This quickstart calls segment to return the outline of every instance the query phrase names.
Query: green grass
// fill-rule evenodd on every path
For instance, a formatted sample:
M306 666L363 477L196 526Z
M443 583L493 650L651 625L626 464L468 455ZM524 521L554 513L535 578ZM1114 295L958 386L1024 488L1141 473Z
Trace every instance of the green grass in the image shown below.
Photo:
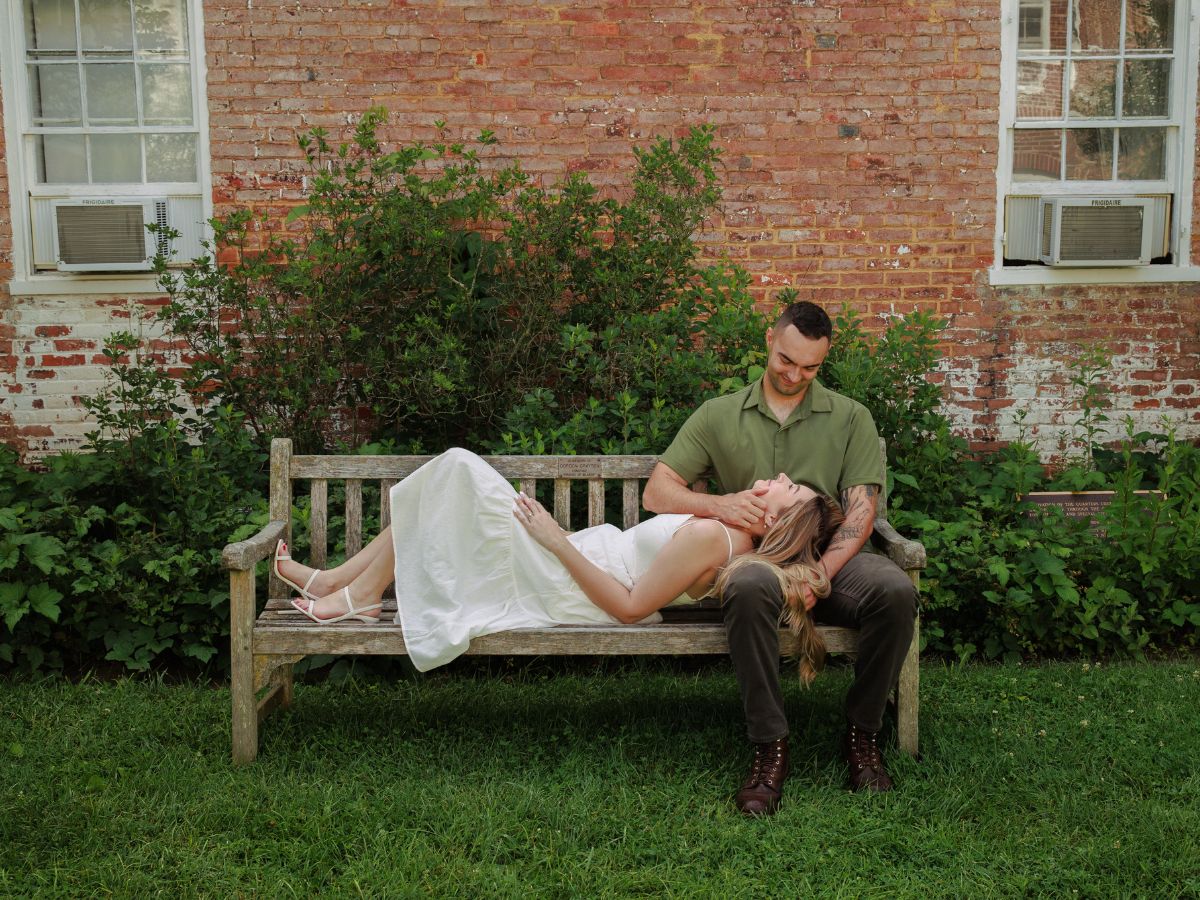
M512 666L471 664L425 679L298 686L296 706L266 722L258 763L238 770L228 764L228 692L207 686L148 682L0 683L0 896L313 896L582 897L1013 896L1200 896L1200 660L1152 664L923 668L922 762L888 753L899 789L878 798L848 794L836 752L848 671L829 671L810 692L788 685L794 768L779 816L765 821L743 821L730 801L748 759L733 679L724 664L674 668L663 662Z

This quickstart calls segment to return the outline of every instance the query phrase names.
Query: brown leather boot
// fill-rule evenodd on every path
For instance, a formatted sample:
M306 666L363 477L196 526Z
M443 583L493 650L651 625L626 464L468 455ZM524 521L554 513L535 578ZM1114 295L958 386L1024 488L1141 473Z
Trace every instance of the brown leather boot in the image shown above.
M750 774L737 794L735 800L738 810L747 816L770 816L777 811L781 799L783 786L788 774L788 741L786 737L774 741L754 744L754 754Z
M886 792L892 789L893 783L884 765L877 743L878 732L870 732L859 728L852 723L848 724L843 746L844 757L848 765L850 786L853 791L867 790L873 792Z

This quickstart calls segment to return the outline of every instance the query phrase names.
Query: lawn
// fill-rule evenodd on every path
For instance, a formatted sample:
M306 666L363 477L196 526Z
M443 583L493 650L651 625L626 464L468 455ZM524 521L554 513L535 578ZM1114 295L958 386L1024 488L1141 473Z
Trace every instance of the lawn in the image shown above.
M229 695L225 688L154 681L0 683L0 896L173 896L720 897L1154 896L1200 896L1200 659L1162 663L922 667L922 761L889 755L899 789L886 796L850 795L836 751L848 671L834 668L809 691L789 685L788 702L793 731L793 771L780 814L771 820L743 821L730 799L748 761L733 678L723 663L595 662L511 664L476 660L424 679L362 679L297 687L297 705L265 723L259 762L238 770L229 764Z

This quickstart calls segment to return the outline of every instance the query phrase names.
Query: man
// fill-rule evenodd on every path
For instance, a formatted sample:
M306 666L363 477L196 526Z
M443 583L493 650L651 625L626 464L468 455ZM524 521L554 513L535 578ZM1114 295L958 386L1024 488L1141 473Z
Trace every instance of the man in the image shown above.
M803 301L789 306L766 335L768 362L764 378L739 392L708 401L688 419L653 471L644 491L643 504L648 511L716 517L731 525L750 526L763 515L763 500L746 487L782 472L841 500L846 519L821 560L831 582L831 594L817 603L813 613L819 622L859 628L860 640L854 680L846 699L847 728L843 746L853 790L887 791L893 787L876 743L887 698L896 681L913 634L917 592L904 572L883 556L860 551L871 534L882 477L877 431L869 413L861 404L825 388L815 378L831 347L832 323L822 307ZM779 669L778 624L783 601L780 583L764 566L749 566L737 575L721 596L728 638L754 753L750 774L735 797L739 810L748 815L771 815L777 810L788 771L788 728L783 706ZM690 491L689 483L711 472L723 493L703 494Z

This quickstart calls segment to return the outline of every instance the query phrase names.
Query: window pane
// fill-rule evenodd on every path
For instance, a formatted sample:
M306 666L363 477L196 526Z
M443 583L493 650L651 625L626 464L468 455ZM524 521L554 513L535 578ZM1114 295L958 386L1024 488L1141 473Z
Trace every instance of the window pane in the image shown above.
M137 124L137 108L133 64L93 64L84 65L88 120L93 123L102 122L108 124Z
M37 125L76 125L81 123L81 105L78 66L73 63L57 65L29 65L30 110L33 123Z
M75 12L73 0L26 0L25 15L27 46L28 50L76 50Z
M143 101L143 119L146 124L192 124L192 112L191 81L189 66L185 64L149 64L141 66Z
M1175 7L1173 0L1126 0L1126 49L1171 49L1173 45L1173 30Z
M1053 53L1060 54L1065 51L1066 44L1068 0L1020 0L1018 11L1018 48L1022 57L1044 53Z
M90 138L90 150L93 183L142 182L141 165L140 136L136 134L93 134Z
M39 183L87 183L87 172L84 139L82 135L52 135L48 134L35 137L35 153L37 164Z
M1076 0L1073 27L1073 36L1072 47L1075 52L1083 53L1094 52L1114 52L1120 49L1120 5L1109 0Z
M1125 180L1155 180L1165 178L1166 146L1166 128L1126 128L1119 130L1118 178Z
M1132 60L1125 63L1122 108L1123 115L1132 117L1151 116L1167 116L1169 112L1169 97L1171 66L1171 60L1153 59L1151 60Z
M1070 118L1115 118L1115 91L1117 67L1116 61L1072 61L1071 66L1069 112Z
M1058 180L1060 173L1062 131L1057 129L1014 130L1013 178L1020 181L1035 180Z
M146 140L147 180L153 182L193 182L198 180L196 144L196 134L148 134Z
M1065 176L1067 180L1094 180L1107 181L1112 179L1112 151L1113 133L1111 129L1071 129L1066 131L1066 169Z
M1023 61L1018 61L1017 112L1017 119L1062 118L1062 88L1063 64L1059 62Z
M128 0L79 0L82 43L85 50L94 49L132 49L132 18Z
M135 11L137 42L139 50L149 50L185 52L187 48L187 22L184 0L135 0Z

